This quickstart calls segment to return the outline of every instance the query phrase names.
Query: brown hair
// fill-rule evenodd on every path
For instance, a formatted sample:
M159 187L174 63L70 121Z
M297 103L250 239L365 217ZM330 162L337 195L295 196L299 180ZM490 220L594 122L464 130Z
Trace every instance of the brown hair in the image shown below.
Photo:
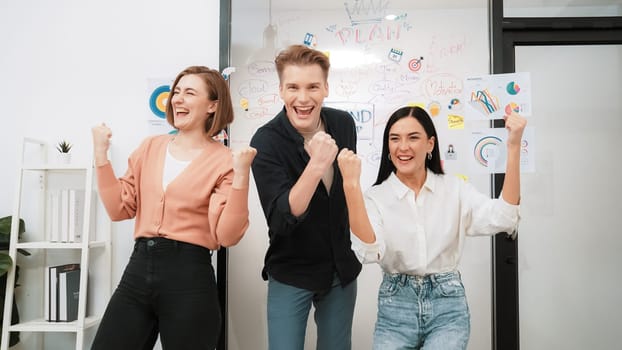
M196 75L204 81L208 95L209 101L218 101L216 111L210 115L206 121L205 128L206 133L210 136L216 136L223 129L232 122L234 118L232 101L227 83L222 76L219 71L203 66L191 66L179 73L170 90L174 91L180 79L186 75ZM168 97L166 112L166 118L169 124L174 127L174 116L172 102L172 98Z
M324 74L324 77L327 81L330 64L328 57L323 53L303 45L292 45L287 48L278 54L275 60L275 65L280 79L281 79L283 71L287 65L294 65L303 66L316 64L320 66Z

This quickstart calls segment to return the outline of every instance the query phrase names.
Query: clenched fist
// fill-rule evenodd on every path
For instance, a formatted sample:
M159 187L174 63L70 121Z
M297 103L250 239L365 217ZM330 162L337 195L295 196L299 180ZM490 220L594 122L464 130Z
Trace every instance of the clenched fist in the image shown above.
M328 134L322 131L319 131L313 136L306 149L310 156L310 162L318 167L322 173L332 166L338 151L338 148L334 139Z
M357 154L350 150L344 147L339 153L337 160L340 171L342 175L344 185L351 184L358 184L360 179L361 171L361 160Z
M508 147L511 146L520 146L522 140L522 136L527 123L526 119L515 112L512 112L509 116L504 116L505 122L505 127L508 131L508 136L507 143Z
M93 143L94 149L96 153L99 151L107 152L109 148L110 143L110 139L112 135L111 129L107 127L103 122L101 125L96 126L92 128Z
M232 151L233 163L233 168L234 172L238 173L243 172L248 172L251 166L252 162L254 158L258 151L252 147L248 146L237 150Z
M112 135L111 129L107 127L103 122L101 125L96 126L92 128L93 148L95 159L96 166L102 165L108 162L107 153L110 146L110 139Z

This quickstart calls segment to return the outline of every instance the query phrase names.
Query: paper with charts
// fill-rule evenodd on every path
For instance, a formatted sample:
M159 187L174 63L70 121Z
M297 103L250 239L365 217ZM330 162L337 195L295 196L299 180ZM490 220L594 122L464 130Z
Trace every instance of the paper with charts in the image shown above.
M498 74L469 77L465 79L464 85L465 101L468 101L469 111L466 115L472 119L502 119L504 115L510 114L512 110L524 116L531 116L531 84L530 75L527 71L522 73L516 73Z
M508 131L504 128L473 130L471 133L471 160L469 163L470 171L474 173L505 173L507 158L507 150L506 143ZM535 151L536 149L534 128L527 126L524 131L521 144L520 163L520 169L522 173L531 173L535 172Z

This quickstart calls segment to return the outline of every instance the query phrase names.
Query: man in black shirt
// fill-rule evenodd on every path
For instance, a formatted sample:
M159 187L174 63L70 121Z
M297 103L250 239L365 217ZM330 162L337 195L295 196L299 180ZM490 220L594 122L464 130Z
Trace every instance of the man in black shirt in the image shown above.
M356 150L356 131L353 119L346 112L321 106L328 93L327 79L330 63L323 53L301 45L293 45L280 53L275 60L280 82L279 89L285 107L276 117L257 130L250 145L258 150L252 168L260 199L269 229L270 245L266 254L262 277L268 281L268 322L270 350L303 350L307 320L311 304L315 306L315 317L318 333L317 350L351 350L352 321L356 296L356 279L362 267L351 249L350 232L341 175L335 160L338 150L344 148Z

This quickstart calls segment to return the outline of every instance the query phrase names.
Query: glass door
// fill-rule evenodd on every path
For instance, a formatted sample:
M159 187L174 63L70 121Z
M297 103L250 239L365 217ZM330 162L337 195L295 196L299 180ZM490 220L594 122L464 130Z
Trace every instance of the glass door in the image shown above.
M516 72L531 72L533 92L533 115L528 124L536 128L536 173L522 175L522 218L518 243L519 307L520 344L522 349L610 349L619 348L622 281L620 277L622 235L617 220L621 206L622 188L619 183L622 176L618 139L622 132L622 88L619 83L622 76L622 45L591 45L587 46L517 46L515 50Z

